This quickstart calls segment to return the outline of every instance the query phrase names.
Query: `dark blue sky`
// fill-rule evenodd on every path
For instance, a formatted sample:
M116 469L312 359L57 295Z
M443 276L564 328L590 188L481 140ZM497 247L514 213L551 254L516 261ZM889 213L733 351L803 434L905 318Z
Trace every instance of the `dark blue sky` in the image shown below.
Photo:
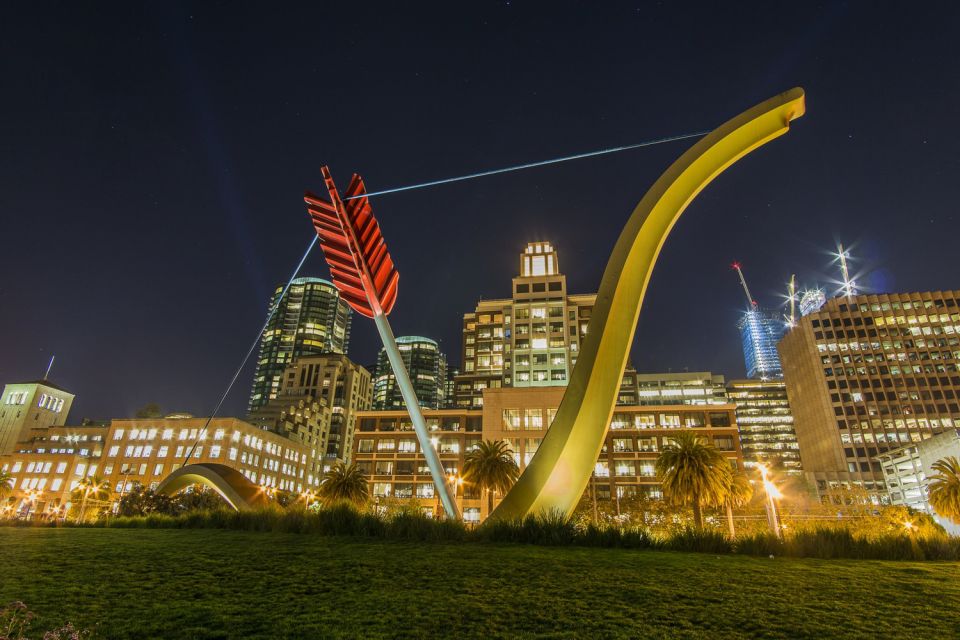
M127 416L149 400L169 409L208 414L260 326L272 286L287 277L311 237L302 191L320 188L319 165L328 163L342 184L357 170L373 190L714 127L767 97L798 85L807 90L807 113L787 135L744 159L704 191L684 214L661 255L641 317L633 360L641 371L707 369L733 376L744 375L735 322L743 301L730 261L741 260L755 297L772 305L792 271L809 285L833 276L827 251L839 239L852 246L865 286L884 291L958 287L960 53L956 3L722 3L652 6L641 3L399 3L292 9L266 3L102 4L97 12L72 4L20 3L0 13L0 383L40 377L52 352L58 356L52 379L79 394L71 419ZM457 365L460 316L481 297L506 297L523 243L540 238L555 242L572 292L594 292L619 229L647 188L689 144L684 142L379 198L374 208L401 275L399 301L392 317L395 331L438 337ZM350 355L363 364L373 360L379 345L372 323L356 318ZM240 415L253 375L247 370L232 393L225 413ZM319 251L303 273L327 277Z

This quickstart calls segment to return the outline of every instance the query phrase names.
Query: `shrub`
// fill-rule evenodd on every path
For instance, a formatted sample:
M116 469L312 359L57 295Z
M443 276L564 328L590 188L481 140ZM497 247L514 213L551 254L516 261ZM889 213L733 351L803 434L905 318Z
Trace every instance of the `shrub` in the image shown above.
M731 553L733 549L731 541L723 534L717 531L685 527L673 535L662 540L660 545L664 550L679 551L689 551L709 553Z

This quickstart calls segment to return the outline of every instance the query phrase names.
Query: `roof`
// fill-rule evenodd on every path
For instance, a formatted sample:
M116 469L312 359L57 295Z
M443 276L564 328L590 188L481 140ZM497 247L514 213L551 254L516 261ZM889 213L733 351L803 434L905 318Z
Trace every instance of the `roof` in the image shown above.
M70 391L50 381L45 379L37 380L26 381L14 383L15 384L34 384L46 386L63 392L73 394Z

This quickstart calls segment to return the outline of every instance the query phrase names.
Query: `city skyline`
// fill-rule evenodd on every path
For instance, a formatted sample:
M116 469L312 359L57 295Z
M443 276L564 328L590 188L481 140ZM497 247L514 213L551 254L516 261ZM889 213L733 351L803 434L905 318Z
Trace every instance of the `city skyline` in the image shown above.
M152 400L168 409L208 415L264 319L264 304L277 282L285 282L311 232L302 215L301 193L321 183L318 166L327 161L341 180L356 169L375 188L390 187L712 127L768 94L802 84L817 114L798 123L790 144L762 150L701 195L668 241L650 287L632 360L640 371L710 370L735 378L743 372L735 321L742 305L725 265L743 259L758 298L769 301L795 271L801 283L828 285L837 278L828 253L840 239L852 246L853 266L873 271L857 282L864 292L937 290L955 288L959 269L950 258L957 188L948 171L958 135L933 123L948 121L959 90L922 61L943 59L948 42L929 37L932 8L891 20L891 10L845 7L811 10L787 27L754 15L740 28L728 10L703 21L729 24L734 38L712 36L713 24L681 25L653 10L605 8L580 23L552 14L549 33L535 28L542 16L532 8L496 7L468 16L430 17L437 26L467 21L478 26L441 59L435 55L444 35L397 47L396 61L381 60L345 36L337 36L322 59L278 30L273 18L241 9L229 16L213 9L164 7L145 17L132 8L104 18L69 9L30 43L20 33L7 36L44 71L58 116L36 100L32 70L11 69L6 121L22 123L5 137L18 159L4 163L11 182L2 205L22 239L0 256L3 297L19 310L0 318L0 378L11 381L40 378L52 354L58 354L50 379L78 394L73 418L125 416ZM688 143L670 145L371 200L403 275L401 300L393 317L398 332L430 336L450 355L458 351L460 319L480 298L504 297L518 248L530 240L551 241L563 255L572 293L595 291L613 240L642 191ZM316 88L329 71L362 68L360 77L339 79L346 88L364 86L380 98L353 112L329 103ZM698 52L680 52L669 77L657 73L650 61L678 35L717 50L706 66ZM354 329L350 359L370 364L380 346L371 327ZM234 53L246 27L262 18L263 45ZM102 36L99 48L76 60L73 31ZM770 55L758 74L733 79L719 69L744 68L761 53ZM248 386L235 387L222 414L243 416ZM68 199L77 214L52 225L55 203ZM887 47L892 31L913 56L909 64ZM301 275L328 278L319 256L313 256ZM388 100L400 82L413 87L408 105ZM246 73L267 89L256 97L245 92ZM643 39L635 36L652 19L663 28ZM364 23L387 46L397 36ZM41 23L33 9L21 6L22 21ZM391 24L414 29L415 11ZM348 14L334 17L347 25L361 23L361 16ZM862 107L883 91L884 108ZM514 77L502 80L496 71L509 63Z

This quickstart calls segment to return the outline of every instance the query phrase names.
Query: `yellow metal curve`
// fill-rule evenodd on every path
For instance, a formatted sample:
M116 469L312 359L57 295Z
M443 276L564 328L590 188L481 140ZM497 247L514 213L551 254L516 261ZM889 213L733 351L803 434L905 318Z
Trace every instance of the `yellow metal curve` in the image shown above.
M199 463L184 466L171 473L157 486L156 493L171 496L189 486L199 484L209 487L221 495L231 507L238 511L248 510L267 506L269 502L260 487L249 480L239 471L226 465L210 463Z
M790 121L803 115L805 108L803 89L795 88L749 109L711 132L675 161L642 198L619 237L603 275L587 333L567 389L555 417L533 459L490 518L511 519L548 511L572 514L590 478L603 443L612 414L635 331L641 306L656 259L666 238L679 216L698 193L725 169L751 151L788 131Z

